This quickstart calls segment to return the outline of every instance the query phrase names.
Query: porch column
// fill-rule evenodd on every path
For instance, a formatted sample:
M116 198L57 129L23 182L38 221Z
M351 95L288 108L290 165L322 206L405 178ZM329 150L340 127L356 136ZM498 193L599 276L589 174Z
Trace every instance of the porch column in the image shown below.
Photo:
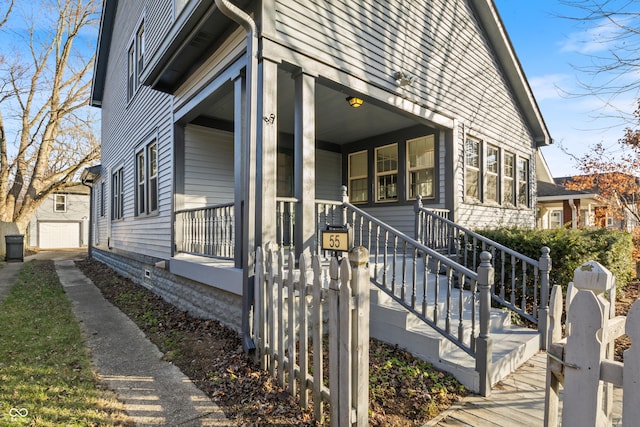
M301 72L295 76L294 149L294 194L297 200L295 219L295 245L296 259L303 251L313 252L315 229L315 112L314 108L315 96L315 77Z
M263 118L258 130L257 145L257 161L258 191L256 203L257 220L256 241L256 247L271 242L276 242L276 207L277 185L277 142L278 138L277 95L277 78L278 68L277 63L264 59L259 65L259 86L258 91L262 99L258 104L258 116Z

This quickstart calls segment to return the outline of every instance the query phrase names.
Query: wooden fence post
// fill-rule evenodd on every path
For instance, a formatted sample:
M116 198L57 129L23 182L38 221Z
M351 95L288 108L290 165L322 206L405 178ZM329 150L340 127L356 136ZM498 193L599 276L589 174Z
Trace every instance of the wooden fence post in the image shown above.
M538 314L538 330L540 333L540 348L545 351L549 346L551 342L549 335L548 325L549 319L549 275L552 265L552 261L550 255L550 249L546 246L541 249L542 255L539 260L540 284L540 308Z
M364 247L360 246L350 250L349 259L352 271L352 294L356 305L352 313L352 325L353 329L352 340L352 399L356 409L356 426L361 427L368 427L369 389L369 334L370 290L369 251Z
M479 393L485 397L490 395L491 389L492 341L489 332L490 320L491 298L490 294L494 281L494 269L491 264L491 254L484 250L480 255L481 261L477 271L480 309L480 333L476 341L476 370L479 374Z
M563 360L563 356L554 344L559 342L562 337L562 325L561 320L563 309L562 290L560 285L555 285L552 290L549 306L549 344L547 350L548 354L547 359L546 382L544 424L545 427L555 427L558 425L559 397L559 389L561 382L558 376L558 372L562 371L562 366L556 359Z
M330 262L330 266L329 270L330 274L329 288L328 292L329 296L329 375L330 401L330 415L331 425L339 426L339 412L341 400L339 379L340 375L339 368L340 361L339 354L340 333L339 316L339 265L336 259L332 258Z
M631 340L631 347L624 351L623 386L624 390L623 397L623 427L630 427L637 424L640 419L640 406L638 403L638 396L640 396L640 302L635 301L628 313L625 327L625 331Z
M568 312L568 322L571 326L565 349L564 401L563 408L562 425L566 427L593 425L604 425L607 421L602 408L603 403L602 394L603 388L600 381L600 364L606 354L606 343L602 343L602 337L606 335L606 329L608 325L610 304L601 294L611 288L612 273L597 262L587 262L574 271L574 286L579 289L570 305Z

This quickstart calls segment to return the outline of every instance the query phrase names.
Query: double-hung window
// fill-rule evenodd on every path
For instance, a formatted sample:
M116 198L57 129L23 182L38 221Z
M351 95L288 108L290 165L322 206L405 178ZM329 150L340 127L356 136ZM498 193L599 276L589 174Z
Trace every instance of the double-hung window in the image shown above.
M398 201L398 144L391 144L386 146L380 147L375 149L376 197L376 202Z
M491 145L487 145L486 152L486 201L498 204L499 202L499 149L496 147Z
M153 140L142 148L136 155L136 215L148 214L157 211L158 207L158 164L157 141Z
M480 142L474 139L468 138L465 144L465 196L472 199L480 200L481 192L481 188L480 153L481 155L480 146Z
M519 158L518 161L518 205L522 207L528 207L530 198L529 193L529 162L527 159Z
M554 229L561 228L563 225L563 211L561 210L551 210L549 213L549 227L550 229Z
M54 194L54 212L59 213L63 213L67 211L67 196L63 194Z
M515 182L515 155L511 153L505 153L504 156L503 181L503 203L508 205L515 206L515 194L514 190Z
M127 58L127 99L131 100L141 84L141 76L144 65L145 45L144 21L139 26L134 39L129 46Z
M123 188L123 168L120 168L112 174L112 220L117 220L123 218L123 199L124 195Z
M435 150L434 135L430 135L423 137L407 140L407 176L408 190L407 197L412 200L418 195L427 198L435 198L435 166L434 162L435 158Z
M348 167L349 181L349 198L351 203L366 203L368 200L368 161L367 150L349 154L349 163Z
M104 217L106 213L106 188L105 183L103 180L100 184L100 217Z

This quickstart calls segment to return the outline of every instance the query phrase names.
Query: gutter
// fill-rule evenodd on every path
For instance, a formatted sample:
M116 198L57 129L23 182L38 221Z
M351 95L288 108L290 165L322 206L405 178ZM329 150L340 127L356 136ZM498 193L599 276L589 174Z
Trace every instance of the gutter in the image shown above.
M251 337L250 325L251 305L253 301L254 289L255 214L255 191L256 167L257 103L257 53L258 49L257 28L254 20L245 12L227 0L215 0L215 4L221 12L244 28L247 34L246 98L245 127L245 146L244 157L241 161L243 165L243 191L244 197L242 211L242 252L243 286L241 331L243 346L246 353L255 349L255 345Z

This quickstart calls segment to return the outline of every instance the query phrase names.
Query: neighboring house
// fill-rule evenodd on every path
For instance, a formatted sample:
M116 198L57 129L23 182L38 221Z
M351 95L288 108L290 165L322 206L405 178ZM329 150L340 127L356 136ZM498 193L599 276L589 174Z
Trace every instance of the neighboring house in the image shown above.
M88 243L90 206L89 187L79 184L49 195L36 210L29 223L25 245L34 248L44 249L75 248L86 247Z
M415 200L419 194L425 207L446 209L451 220L473 227L508 225L536 226L536 168L541 158L539 149L552 141L492 0L436 0L427 2L290 0L236 1L235 5L252 15L248 20L224 0L104 1L91 103L102 109L102 166L93 177L93 255L195 313L213 315L234 328L247 332L252 291L254 248L271 241L292 245L297 253L316 249L316 200L338 200L341 185L347 186L351 202L406 234L413 235ZM208 235L209 224L215 224L215 236Z
M594 227L619 229L631 232L638 225L636 219L630 212L623 210L623 216L614 214L615 208L610 207L617 202L608 200L598 194L598 188L579 190L566 189L567 185L574 179L570 176L555 178L553 183L539 181L537 185L538 191L538 227L544 229L565 227L574 228Z

